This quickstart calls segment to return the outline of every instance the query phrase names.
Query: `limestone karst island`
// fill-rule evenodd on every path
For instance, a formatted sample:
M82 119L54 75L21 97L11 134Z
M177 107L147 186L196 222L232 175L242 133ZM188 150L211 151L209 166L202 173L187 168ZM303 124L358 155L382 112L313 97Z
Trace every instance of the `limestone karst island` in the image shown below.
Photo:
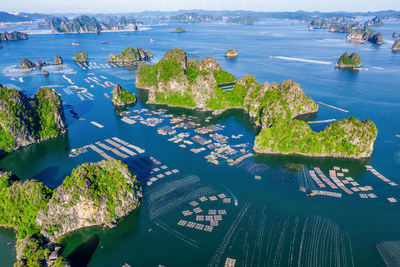
M400 267L399 205L400 197L400 119L399 112L400 36L400 3L394 0L383 0L378 3L356 0L346 2L309 0L289 1L195 1L187 2L153 0L146 2L89 0L83 1L34 1L20 0L2 2L0 16L0 266L55 267L59 266L134 267L164 266L251 267Z

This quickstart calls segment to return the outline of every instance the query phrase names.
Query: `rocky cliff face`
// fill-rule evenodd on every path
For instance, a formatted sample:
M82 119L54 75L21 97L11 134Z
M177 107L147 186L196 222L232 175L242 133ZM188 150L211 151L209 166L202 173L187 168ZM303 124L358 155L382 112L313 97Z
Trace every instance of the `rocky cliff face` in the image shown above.
M62 248L56 241L62 236L83 227L99 225L113 227L120 218L139 206L142 195L142 190L136 178L121 161L103 161L96 163L86 163L73 170L70 176L66 177L62 184L54 190L49 188L42 183L34 180L19 181L17 177L9 173L0 172L0 226L14 229L17 233L16 253L18 258L15 266L69 266L68 262L61 256Z
M110 21L109 23L99 22L96 18L83 15L82 16L78 16L71 20L65 17L53 17L47 20L46 22L50 27L53 32L60 33L90 33L88 32L98 33L102 31L111 30L121 30L130 23L136 23L136 21L128 20L121 16L117 21Z
M65 17L53 17L47 21L52 31L58 33L80 33L95 32L99 32L108 28L104 24L99 22L94 17L84 16L79 16L71 20L70 20Z
M395 52L396 52L400 51L400 39L396 40L392 47L392 51Z
M86 52L81 51L79 52L78 53L74 55L73 59L75 62L84 63L88 63L88 56Z
M51 88L43 88L39 89L34 98L27 98L21 91L14 89L9 89L5 87L0 87L0 154L4 154L16 150L21 147L29 145L33 143L42 141L59 135L66 132L67 126L61 99Z
M383 41L382 34L376 32L368 28L363 28L363 29L355 31L350 32L346 37L346 40L351 41L362 43L370 42L378 45L383 44Z
M313 113L316 113L318 110L318 105L310 98L305 95L299 84L289 80L282 82L278 87L276 83L267 90L269 95L261 111L261 124L263 128L269 127L274 124L278 120L282 119L286 120L290 120L302 115Z
M118 219L126 215L139 206L142 195L140 186L136 178L129 170L127 166L118 161L104 161L96 163L85 163L73 170L70 176L66 177L61 186L56 189L46 208L40 211L36 219L37 225L42 227L42 234L52 240L56 240L65 235L78 229L97 225L101 225L109 227L113 227L117 224Z
M108 58L108 62L121 66L135 66L142 62L149 60L152 58L152 53L148 50L143 50L141 47L133 48L129 46L119 54L116 55L112 53Z
M24 40L28 39L28 35L26 33L14 31L12 32L6 32L0 33L0 42L14 41L19 40Z
M135 95L136 94L131 93L127 91L118 84L117 84L113 87L112 96L112 103L117 106L122 106L131 104L136 103L137 99Z
M215 89L218 83L223 83L226 72L222 70L219 64L214 58L206 57L201 61L188 59L185 51L181 49L175 49L167 52L161 61L152 66L145 64L140 64L137 71L136 78L136 84L138 88L150 89L148 103L164 103L177 106L182 106L206 109L210 100L216 97ZM231 82L237 79L229 73ZM218 75L224 77L217 83Z

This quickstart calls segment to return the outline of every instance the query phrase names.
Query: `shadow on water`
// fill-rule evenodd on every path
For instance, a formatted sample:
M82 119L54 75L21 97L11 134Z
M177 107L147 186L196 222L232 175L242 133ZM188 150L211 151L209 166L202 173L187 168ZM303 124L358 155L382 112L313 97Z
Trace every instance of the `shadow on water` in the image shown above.
M352 177L356 178L360 176L366 172L365 165L368 165L370 161L370 158L362 159L355 159L333 158L313 157L309 157L293 155L268 155L256 154L255 157L256 162L269 164L273 168L280 168L283 166L288 172L295 173L300 171L304 168L299 166L310 169L315 167L319 167L323 172L328 173L334 166L338 166L352 170Z
M49 178L54 179L54 177L57 177L57 175L60 169L60 167L56 166L50 166L46 168L33 176L32 178L35 179L45 182L45 184L51 184L51 182L49 183L46 182Z
M26 166L28 168L39 158L44 158L50 155L54 156L57 155L63 155L68 154L70 149L68 137L68 133L66 133L54 138L44 141L40 143L36 143L22 148L14 152L9 154L0 160L0 169L4 169L8 171L12 171L17 174L19 173L18 169L21 169L21 166Z
M151 161L149 157L145 156L138 156L140 157L131 158L127 158L123 163L127 164L130 171L136 174L137 178L139 181L142 188L145 188L146 184L150 177L154 165L153 161Z
M118 120L120 117L120 113L125 111L132 107L136 106L137 102L134 103L122 106L114 106L114 111L117 118Z
M99 244L100 240L98 235L93 235L85 242L76 248L67 258L69 260L72 267L83 267L88 265L93 254L97 248Z

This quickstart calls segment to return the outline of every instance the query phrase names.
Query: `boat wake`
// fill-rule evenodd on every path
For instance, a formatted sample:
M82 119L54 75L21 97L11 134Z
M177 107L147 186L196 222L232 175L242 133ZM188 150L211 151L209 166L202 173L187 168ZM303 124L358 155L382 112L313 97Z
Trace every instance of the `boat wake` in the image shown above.
M318 64L329 65L333 63L327 61L313 60L298 58L293 57L275 56L271 56L271 58L275 58L289 61L293 61L302 62Z

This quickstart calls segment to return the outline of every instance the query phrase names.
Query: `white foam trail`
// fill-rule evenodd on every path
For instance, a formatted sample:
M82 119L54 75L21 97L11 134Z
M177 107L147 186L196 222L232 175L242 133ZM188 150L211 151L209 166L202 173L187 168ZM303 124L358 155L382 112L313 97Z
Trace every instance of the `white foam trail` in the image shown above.
M299 58L292 57L276 56L271 56L271 58L275 58L284 60L293 61L303 62L319 64L329 65L332 64L331 62L315 60L311 60Z
M384 68L380 67L373 66L372 68L375 69L380 70L384 70Z

